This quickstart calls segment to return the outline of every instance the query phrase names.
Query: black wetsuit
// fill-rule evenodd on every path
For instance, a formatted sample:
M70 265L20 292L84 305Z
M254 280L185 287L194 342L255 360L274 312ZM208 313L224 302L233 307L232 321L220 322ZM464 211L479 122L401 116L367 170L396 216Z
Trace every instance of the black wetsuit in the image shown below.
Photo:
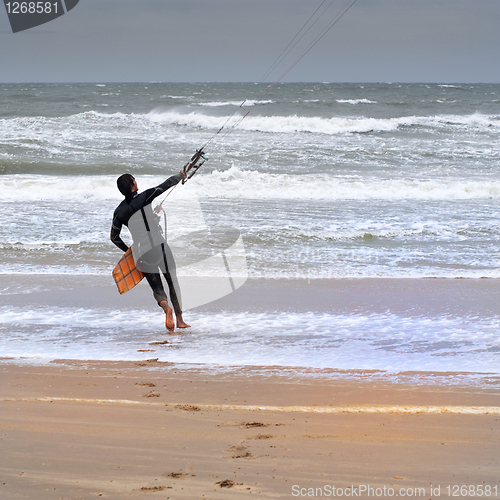
M153 212L151 204L154 199L182 180L182 174L178 174L169 178L157 187L148 189L122 201L114 213L110 237L111 241L124 252L129 248L119 236L123 225L127 226L131 232L134 243L133 252L137 268L141 270L152 289L154 296L158 303L167 299L158 270L163 272L169 288L170 296L176 315L182 314L180 290L177 280L173 255L162 234L158 222L158 218Z

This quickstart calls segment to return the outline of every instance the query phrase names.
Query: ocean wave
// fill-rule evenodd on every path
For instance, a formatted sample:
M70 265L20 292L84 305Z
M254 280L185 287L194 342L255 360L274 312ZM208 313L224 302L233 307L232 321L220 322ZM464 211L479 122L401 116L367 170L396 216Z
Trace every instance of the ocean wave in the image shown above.
M386 132L414 126L443 129L460 127L469 128L495 128L500 129L500 117L493 115L471 114L473 115L463 115L412 116L389 118L378 118L362 117L358 118L344 117L335 117L329 118L316 116L306 117L296 115L280 116L247 116L245 120L238 124L238 129L249 131L276 133L310 133L330 135L337 135L347 133ZM229 120L226 129L239 120L241 116L225 117L207 115L194 112L190 113L182 113L170 111L164 112L152 112L148 115L152 121L175 125L196 127L210 129L218 129L225 120Z
M247 108L251 106L268 104L272 104L274 102L270 100L246 100L244 101L221 101L201 102L197 103L198 106L211 107L217 107L232 106L243 107Z
M182 197L195 190L197 195L202 198L246 199L333 200L349 199L360 200L401 200L408 199L425 200L480 199L500 198L500 181L435 179L369 179L368 180L339 178L329 174L308 175L272 174L232 167L224 171L214 171L208 174L199 174L190 181L189 186L176 190L176 196ZM86 202L90 200L109 200L118 201L122 198L116 188L116 180L114 176L63 176L6 175L0 177L0 188L3 202L17 201L72 200ZM165 179L155 176L141 176L141 184L148 186L157 185Z
M378 102L367 99L339 99L335 102L339 103L343 103L355 105L358 104L375 104Z
M119 113L106 113L94 111L86 111L81 113L62 117L27 117L5 118L0 119L0 134L2 146L19 146L23 147L45 149L49 152L58 153L68 146L77 147L87 140L91 140L94 149L108 146L110 140L135 140L140 139L151 133L155 123L145 115ZM56 149L52 149L55 145Z
M25 141L56 143L63 141L76 143L84 139L94 139L97 147L109 139L141 139L153 132L159 137L165 134L165 127L185 127L212 130L218 130L225 122L227 130L241 119L241 114L222 116L217 116L200 112L181 112L177 110L154 110L146 114L106 113L94 111L88 111L64 117L21 117L0 119L0 135L4 144L21 143ZM288 115L284 116L261 116L249 115L238 126L239 130L256 132L289 134L302 133L333 135L352 133L389 132L408 127L419 127L443 130L460 128L469 129L487 129L495 131L500 130L500 117L496 115L485 115L476 113L469 115L411 116L387 118L355 117L332 117ZM198 105L209 107L230 105L234 103L212 102Z
M251 199L315 199L320 200L357 199L361 200L376 199L396 200L409 199L435 200L496 198L500 197L500 181L474 181L441 179L429 180L407 179L372 179L366 180L338 178L327 174L313 176L308 175L271 174L254 171L247 171L232 167L226 171L215 171L210 174L193 179L193 184L200 197Z
M121 196L116 187L116 181L115 177L95 176L52 176L30 175L6 175L0 177L0 189L3 193L2 202L12 202L21 201L32 202L50 200L60 201L67 200L74 200L84 202L90 200L120 200Z
M347 133L385 132L397 130L401 126L410 126L413 120L405 118L401 119L351 118L343 118L303 117L295 115L287 116L247 116L244 121L238 123L238 130L255 132L276 133L310 133L332 135ZM202 114L194 112L189 113L169 112L152 112L147 116L154 122L177 126L185 126L217 130L227 120L225 127L228 129L237 124L241 117L240 115L220 117Z

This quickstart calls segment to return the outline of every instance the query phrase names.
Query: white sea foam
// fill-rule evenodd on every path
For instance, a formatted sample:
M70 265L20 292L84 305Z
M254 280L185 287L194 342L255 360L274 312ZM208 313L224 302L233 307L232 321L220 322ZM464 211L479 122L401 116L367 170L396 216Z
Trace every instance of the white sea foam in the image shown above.
M20 263L7 265L3 264L0 270L0 275L28 275L32 276L36 275L55 276L62 276L66 275L70 277L74 275L85 276L98 276L109 275L111 265L92 266L90 265L85 265L78 263L78 267L75 267L75 261L67 265L33 265L22 262Z
M296 115L282 116L260 116L250 115L237 126L241 130L275 133L293 133L302 132L331 135L347 133L390 132L402 127L420 126L422 127L441 128L457 127L490 128L500 129L500 121L497 117L477 114L463 116L458 115L414 116L391 118L378 118L362 117L358 118L338 117L327 118L323 117L305 117ZM170 111L166 112L153 112L148 115L153 121L169 124L218 129L230 116L218 117L196 113L181 113ZM233 117L235 121L239 117Z
M225 128L228 129L239 120L240 116L215 116L198 112L184 113L172 110L166 111L156 110L146 114L103 113L91 111L65 117L24 117L0 119L0 135L5 142L17 144L21 142L24 148L43 149L53 144L66 144L75 140L92 139L101 142L109 137L131 140L139 140L146 134L154 133L158 136L165 133L165 130L152 130L153 125L198 128L212 130L217 130L229 120ZM251 114L238 124L238 129L245 131L291 134L296 133L306 133L332 135L351 133L386 132L396 131L401 128L417 126L427 128L447 129L461 127L476 129L488 129L496 133L500 128L500 119L496 116L476 114L462 116L457 115L413 116L390 118L352 117L308 117L295 115L281 116L257 116ZM221 106L221 102L213 105Z
M196 191L196 195L202 198L246 199L335 200L349 199L358 200L414 200L487 199L500 197L500 180L487 181L436 179L348 179L327 174L309 175L276 174L247 170L232 167L224 171L214 171L209 174L199 174L189 182L189 186ZM122 199L116 188L116 180L114 176L64 176L6 175L0 177L0 188L3 202L14 201L71 200L84 202L91 200L111 200L118 201ZM155 176L141 176L141 183L150 186L160 184L165 179ZM193 196L186 186L176 189L176 196Z
M364 133L374 131L392 131L403 125L411 125L413 120L405 118L401 119L349 118L333 118L290 116L249 116L237 126L240 130L274 133L293 133L302 132L332 135L344 133ZM182 126L198 127L210 129L217 129L229 119L228 128L239 120L239 116L232 117L228 116L224 117L211 116L193 112L184 114L176 112L156 112L148 115L152 121L168 124Z
M232 167L226 171L216 171L207 176L196 178L193 183L200 197L213 197L247 199L323 199L328 200L351 199L362 200L375 199L396 200L411 199L434 200L495 198L500 197L500 181L474 181L437 179L433 180L401 179L345 179L326 174L313 176L301 175L273 174L242 170Z
M133 314L116 311L76 308L33 309L0 307L0 322L10 333L0 338L0 349L3 356L19 358L35 358L43 363L53 359L114 360L137 360L154 357L161 361L215 365L222 367L237 366L290 366L318 368L381 370L394 373L407 370L450 372L459 371L499 373L494 346L498 345L498 318L438 317L405 317L392 314L342 315L303 313L243 313L193 314L190 320L192 327L188 334L171 338L169 344L152 346L148 343L157 340L164 330L162 315L140 310ZM145 353L137 352L145 347L153 350Z
M220 101L202 102L196 103L200 106L213 107L235 106L239 107L240 106L247 108L251 106L269 104L274 102L270 100L246 100L244 101Z
M338 99L337 102L340 103L345 103L354 105L359 104L375 104L378 102L367 99Z
M88 200L121 200L122 198L116 187L116 178L109 176L60 176L24 175L6 175L0 177L0 189L5 195L1 197L3 202L20 201L32 202L48 200L60 201L67 200L72 200L84 202Z

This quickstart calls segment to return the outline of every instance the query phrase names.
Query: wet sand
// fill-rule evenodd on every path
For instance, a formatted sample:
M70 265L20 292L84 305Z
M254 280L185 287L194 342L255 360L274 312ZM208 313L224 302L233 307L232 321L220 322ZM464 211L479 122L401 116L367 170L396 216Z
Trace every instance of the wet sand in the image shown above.
M327 312L333 314L351 314L392 313L406 316L455 314L484 317L500 315L500 279L384 278L360 278L351 279L248 279L242 287L220 299L194 309L194 315L196 311L207 312L276 312ZM158 312L158 307L145 280L128 293L120 296L110 275L0 275L0 304L7 306L28 307L60 307L109 308L113 310L140 309Z
M54 362L44 366L22 366L5 360L0 367L1 380L0 417L0 498L11 499L169 498L174 499L296 498L363 497L417 496L427 498L448 497L455 485L490 487L492 498L499 497L500 390L497 382L476 387L427 383L415 385L369 379L360 371L354 377L308 378L282 374L280 368L262 370L247 368L216 374L204 369L188 368L151 360L133 363L109 362Z

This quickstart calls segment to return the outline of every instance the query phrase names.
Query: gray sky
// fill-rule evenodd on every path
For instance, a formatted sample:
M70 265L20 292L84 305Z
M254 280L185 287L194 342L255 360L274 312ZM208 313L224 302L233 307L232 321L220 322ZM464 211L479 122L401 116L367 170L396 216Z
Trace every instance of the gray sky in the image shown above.
M270 65L319 5L322 0L81 0L73 10L53 21L30 30L12 34L5 9L0 4L0 82L223 81L259 81ZM358 0L350 10L316 46L285 76L284 81L372 82L500 82L500 0ZM323 26L340 10L347 0L337 0L323 17ZM277 80L289 65L285 63L281 69L270 76L269 81ZM318 26L312 29L316 35L322 29Z

